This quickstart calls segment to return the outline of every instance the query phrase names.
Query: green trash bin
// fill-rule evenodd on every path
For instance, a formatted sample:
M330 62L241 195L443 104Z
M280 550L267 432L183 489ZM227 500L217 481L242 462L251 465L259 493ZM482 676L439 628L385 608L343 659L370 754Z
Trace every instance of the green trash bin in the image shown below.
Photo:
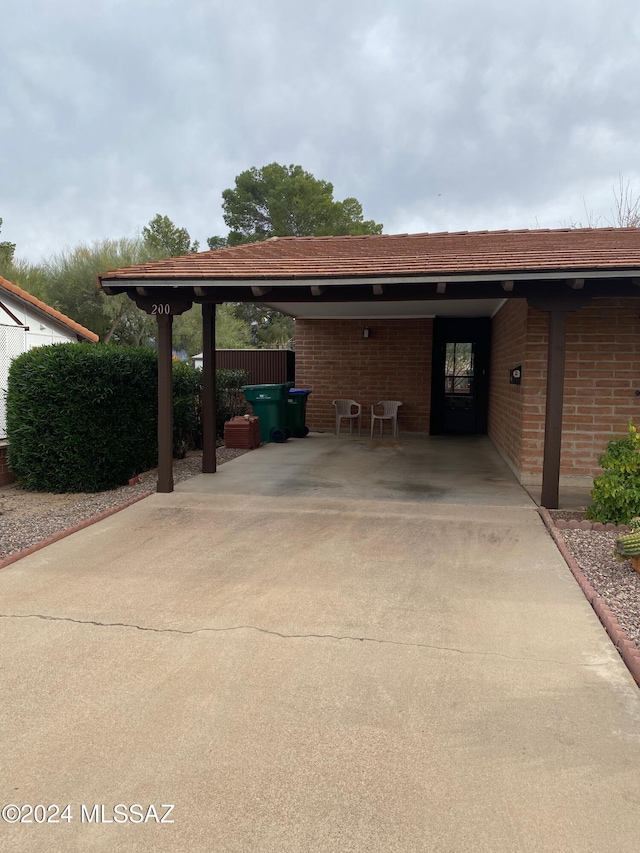
M253 412L259 419L261 441L265 443L272 442L283 442L288 438L286 422L286 413L287 397L289 389L289 382L280 384L248 385L241 387L247 401L252 406Z
M312 391L308 389L301 389L289 388L286 410L286 425L293 436L298 438L307 436L310 431L305 422L306 414L306 404L308 396Z

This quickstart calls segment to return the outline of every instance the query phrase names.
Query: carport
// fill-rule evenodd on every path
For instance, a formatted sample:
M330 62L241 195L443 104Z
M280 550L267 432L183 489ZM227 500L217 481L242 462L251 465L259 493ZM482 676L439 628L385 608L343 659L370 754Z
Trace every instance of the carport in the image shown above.
M158 326L159 394L159 492L172 492L172 319L198 302L203 305L203 473L215 473L215 305L232 301L256 301L299 318L490 318L508 301L518 299L548 316L542 493L541 504L549 508L558 507L567 317L597 298L637 298L640 281L640 229L603 229L478 232L472 233L347 237L289 237L197 254L109 272L99 277L99 285L108 296L126 292L140 308L156 316Z
M339 437L330 433L313 433L305 440L263 446L260 451L235 459L233 465L223 465L215 479L205 476L194 477L177 485L177 490L185 494L216 495L252 495L268 499L292 498L302 500L358 501L365 494L367 501L407 505L444 504L476 506L484 505L514 508L534 508L534 503L498 454L487 435L457 437L405 434L398 438L358 436Z

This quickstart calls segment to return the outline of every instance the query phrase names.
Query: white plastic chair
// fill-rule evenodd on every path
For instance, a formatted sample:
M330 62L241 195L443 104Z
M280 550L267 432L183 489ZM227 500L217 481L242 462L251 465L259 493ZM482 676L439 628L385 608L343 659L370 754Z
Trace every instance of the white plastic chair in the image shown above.
M354 400L346 399L337 399L332 402L336 409L336 435L340 434L341 419L345 418L349 419L350 434L352 434L353 420L357 418L358 426L358 436L361 432L361 405Z
M392 423L393 438L398 436L398 427L397 422L398 410L402 403L398 401L381 401L371 407L371 438L373 436L375 420L380 420L380 435L383 435L383 422L389 419ZM378 406L382 406L383 410L382 414L376 414L374 410Z

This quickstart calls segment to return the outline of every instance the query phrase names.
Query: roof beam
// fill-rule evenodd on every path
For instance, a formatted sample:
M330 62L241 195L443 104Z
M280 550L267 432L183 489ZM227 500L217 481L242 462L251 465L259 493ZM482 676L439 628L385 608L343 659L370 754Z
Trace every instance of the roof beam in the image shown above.
M439 294L445 294L446 290L447 284L446 282L441 281L437 283L436 289L436 293Z
M323 294L327 289L327 287L323 285L311 285L310 289L313 296L319 296Z
M385 289L384 285L380 284L374 284L372 287L373 293L374 295L379 296L383 294Z
M568 286L574 290L582 290L584 287L584 278L579 279L572 279L568 280Z
M505 280L501 282L502 289L506 292L512 292L514 288L514 280Z
M513 293L505 293L500 281L468 283L448 282L445 294L437 294L433 283L430 288L419 284L386 286L384 292L378 296L372 295L372 284L365 288L356 283L350 286L316 285L327 289L322 293L312 291L310 284L300 282L297 287L273 285L271 293L259 300L265 302L315 302L319 303L353 301L378 303L414 300L438 302L442 300L475 299L497 299L512 298L516 295L521 298L559 298L565 293L568 300L575 299L588 291L591 297L623 297L640 296L640 290L632 284L631 279L606 280L585 282L585 289L577 291L568 288L566 276L561 282L550 282L546 280L515 281ZM244 288L213 285L207 288L204 296L196 297L196 301L225 302L255 302L257 298L252 294L251 287L248 283ZM156 302L163 302L167 290L149 289ZM130 292L137 296L135 288L129 288ZM193 285L187 290L191 295Z
M201 297L207 295L207 288L200 286L196 285L193 287L194 293L195 295Z
M148 294L148 289L145 287L140 286L136 287L136 292L141 296L147 296Z

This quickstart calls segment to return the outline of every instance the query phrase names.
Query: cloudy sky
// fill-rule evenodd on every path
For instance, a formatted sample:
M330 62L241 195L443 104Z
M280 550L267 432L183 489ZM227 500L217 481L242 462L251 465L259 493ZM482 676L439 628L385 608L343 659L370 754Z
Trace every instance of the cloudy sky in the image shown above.
M586 220L586 211L611 218L613 190L621 174L640 193L640 4L633 0L321 0L26 0L3 0L0 102L0 215L4 220L2 238L17 243L17 257L36 261L71 244L136 234L157 212L170 217L203 244L207 236L225 233L220 195L243 169L275 162L298 165L334 184L336 199L354 196L362 202L366 217L384 223L386 233L497 228L559 227Z

